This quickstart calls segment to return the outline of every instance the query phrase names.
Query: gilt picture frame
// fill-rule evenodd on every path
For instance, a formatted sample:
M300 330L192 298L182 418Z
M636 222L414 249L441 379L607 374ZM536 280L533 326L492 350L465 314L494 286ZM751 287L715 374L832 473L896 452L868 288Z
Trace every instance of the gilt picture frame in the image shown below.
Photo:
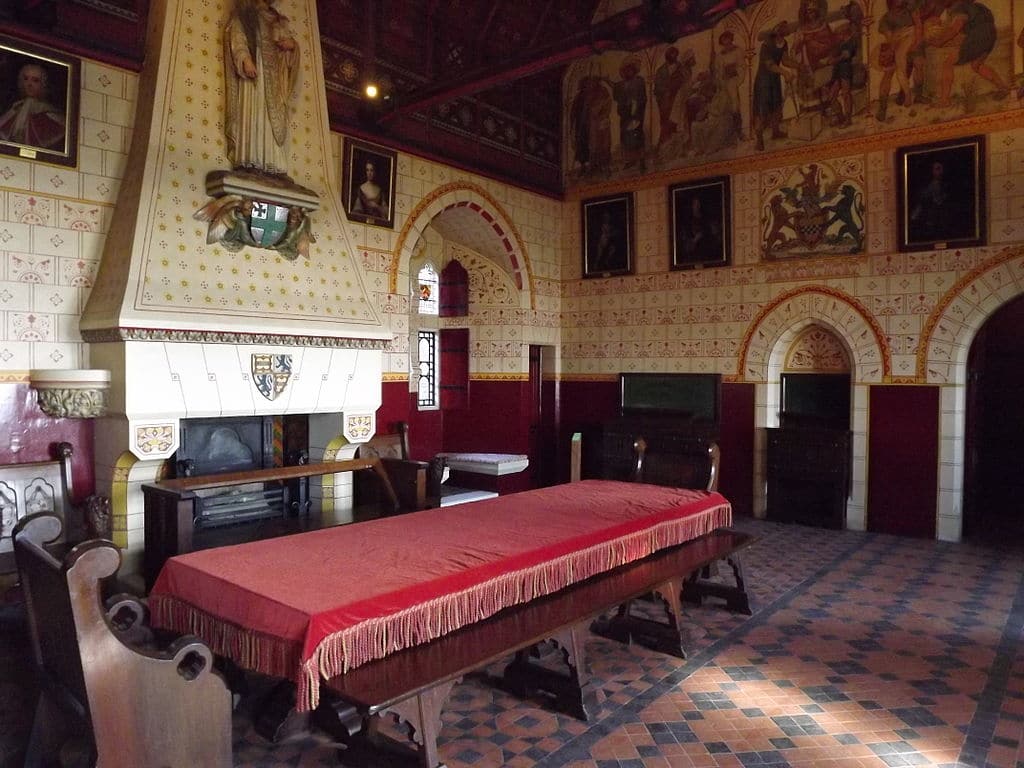
M634 266L634 205L632 192L582 200L581 204L583 256L582 273L584 278L605 277L632 274Z
M731 201L730 180L729 176L717 176L689 182L671 185L668 189L670 224L670 239L671 269L723 266L731 262Z
M394 229L396 185L397 152L386 148L346 137L343 148L343 207L349 220L390 229Z
M76 58L54 50L6 36L0 34L0 153L25 159L76 168L78 157L78 135L81 61Z
M985 136L979 135L945 141L898 148L896 156L896 169L898 212L898 247L900 251L920 251L986 245L987 229L984 156L985 152Z

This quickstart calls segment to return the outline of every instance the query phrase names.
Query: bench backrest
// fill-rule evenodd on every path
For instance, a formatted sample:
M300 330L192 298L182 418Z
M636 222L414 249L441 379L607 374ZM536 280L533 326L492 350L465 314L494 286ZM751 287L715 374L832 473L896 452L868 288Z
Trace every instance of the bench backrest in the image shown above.
M101 592L101 582L117 573L121 559L120 550L110 542L96 539L77 545L60 561L48 552L45 546L60 537L61 522L54 514L32 515L20 521L13 532L14 550L26 603L31 640L45 695L69 715L78 715L92 736L99 766L129 765L138 768L190 768L200 766L231 767L231 696L221 677L213 669L213 658L209 648L195 638L180 638L164 652L134 649L125 644L108 621ZM136 615L145 613L138 605Z
M717 490L718 484L720 453L717 443L703 440L685 441L677 441L673 452L657 453L648 453L647 441L642 437L637 437L634 446L636 461L632 479L637 482L713 491Z
M442 473L444 468L444 457L436 457L429 462L414 461L409 458L409 440L408 425L404 422L395 422L396 433L378 434L359 446L356 455L360 458L379 458L399 499L401 511L406 512L440 506ZM374 487L378 479L367 475L356 477L356 504L374 503L377 493Z
M16 566L13 553L12 532L18 521L34 513L48 512L65 521L71 509L72 485L71 464L72 448L69 443L61 443L56 446L57 458L53 460L0 465L0 573L14 572Z

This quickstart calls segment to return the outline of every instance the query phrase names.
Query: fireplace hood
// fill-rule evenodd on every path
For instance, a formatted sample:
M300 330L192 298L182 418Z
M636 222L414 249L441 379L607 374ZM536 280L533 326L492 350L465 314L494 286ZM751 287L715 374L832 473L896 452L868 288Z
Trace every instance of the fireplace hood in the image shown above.
M315 413L357 417L357 435L372 436L372 417L380 402L383 349L393 336L383 326L352 241L364 228L347 222L340 208L340 172L332 153L315 0L280 0L276 5L285 16L299 48L298 86L291 104L288 137L289 174L296 184L319 196L319 206L310 216L314 240L305 256L290 260L276 251L248 246L235 250L207 240L208 226L194 217L208 200L208 177L230 170L225 141L224 28L231 8L177 0L151 4L146 61L140 79L130 152L94 286L80 322L81 335L90 345L90 365L112 371L108 424L99 431L106 437L120 436L104 461L115 462L118 451L127 450L140 459L155 460L170 457L177 444L177 425L180 418L253 414Z

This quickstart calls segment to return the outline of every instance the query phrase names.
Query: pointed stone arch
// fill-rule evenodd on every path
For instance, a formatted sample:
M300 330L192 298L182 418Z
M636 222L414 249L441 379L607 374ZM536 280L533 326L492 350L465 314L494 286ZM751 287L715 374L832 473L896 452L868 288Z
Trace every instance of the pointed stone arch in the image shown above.
M853 454L852 458L851 493L847 503L847 528L862 530L866 528L866 458L867 426L866 409L868 384L889 381L891 372L891 355L882 329L864 306L853 297L839 290L824 286L805 286L785 292L766 305L752 322L741 346L739 358L741 379L755 382L756 441L754 463L754 508L756 514L763 515L766 508L766 452L764 428L778 426L780 378L785 356L791 345L812 325L817 325L832 333L845 348L851 365Z
M1024 246L1015 246L1006 249L961 277L940 300L923 328L917 355L916 370L918 380L933 384L965 384L967 356L974 337L985 321L1002 305L1024 292Z
M963 513L964 446L966 435L967 362L971 345L984 322L1004 304L1024 293L1024 246L1013 246L1002 251L960 278L941 299L922 330L916 365L917 380L940 386L939 468L939 490L937 524L937 537L943 540L958 540L962 537Z
M740 349L739 368L741 380L766 383L769 379L769 365L783 335L796 332L813 323L827 327L847 344L853 369L853 381L860 383L878 383L888 380L891 374L891 354L883 331L866 307L853 297L841 291L823 286L808 286L795 289L782 294L763 308L750 325Z
M537 308L532 267L525 244L511 218L498 201L479 185L466 181L458 181L435 188L421 200L410 214L398 237L392 255L392 262L389 274L389 291L392 295L398 292L398 279L402 266L407 266L414 255L413 251L420 234L435 217L449 209L464 208L477 214L482 227L486 227L498 241L508 258L513 270L513 277L519 290L528 291L531 310Z

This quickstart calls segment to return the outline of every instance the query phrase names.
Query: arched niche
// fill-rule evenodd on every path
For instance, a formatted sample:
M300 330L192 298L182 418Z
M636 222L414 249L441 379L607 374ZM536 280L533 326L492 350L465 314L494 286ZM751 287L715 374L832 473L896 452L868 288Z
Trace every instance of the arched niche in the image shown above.
M755 382L754 515L763 516L766 508L766 428L779 426L781 374L789 351L801 336L816 328L825 330L841 343L851 367L853 410L851 420L853 445L851 494L847 504L847 528L859 530L866 529L865 503L867 475L866 456L868 384L887 381L891 372L891 360L884 334L873 317L859 301L841 291L823 286L806 286L784 293L766 306L752 322L739 353L743 379Z

